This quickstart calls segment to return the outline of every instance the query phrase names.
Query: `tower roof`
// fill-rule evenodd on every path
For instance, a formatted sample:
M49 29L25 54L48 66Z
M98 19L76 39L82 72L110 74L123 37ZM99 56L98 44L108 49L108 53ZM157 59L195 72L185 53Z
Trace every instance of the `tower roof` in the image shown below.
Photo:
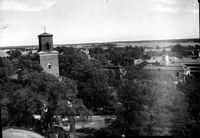
M40 37L49 36L53 36L53 35L45 32L37 36Z
M59 54L59 52L54 50L50 51L41 51L37 53L41 55L44 54Z

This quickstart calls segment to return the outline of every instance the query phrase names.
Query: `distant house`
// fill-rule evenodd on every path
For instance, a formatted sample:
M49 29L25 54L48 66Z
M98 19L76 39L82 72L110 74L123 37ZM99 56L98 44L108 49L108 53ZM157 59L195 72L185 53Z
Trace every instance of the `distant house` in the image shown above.
M144 49L144 52L162 52L164 50L161 48L157 48L155 47L151 48L153 47L148 47ZM165 48L166 51L171 51L171 48Z
M134 61L134 65L138 65L142 63L143 62L145 61L141 59L135 59Z
M21 51L21 54L23 55L27 55L31 52L29 51Z
M6 54L8 53L6 52L10 50L0 50L0 57L8 57L10 55Z
M162 59L162 57L160 56L154 56L156 57L152 57L151 59L145 61L151 64L154 63L160 63Z

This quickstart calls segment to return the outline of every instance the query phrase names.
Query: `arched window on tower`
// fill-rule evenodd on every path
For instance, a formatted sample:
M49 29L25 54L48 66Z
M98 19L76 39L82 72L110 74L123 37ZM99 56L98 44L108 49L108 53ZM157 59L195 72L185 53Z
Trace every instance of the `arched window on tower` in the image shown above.
M51 69L52 67L51 63L48 63L48 69Z
M46 46L46 50L49 51L50 49L50 45L47 41Z

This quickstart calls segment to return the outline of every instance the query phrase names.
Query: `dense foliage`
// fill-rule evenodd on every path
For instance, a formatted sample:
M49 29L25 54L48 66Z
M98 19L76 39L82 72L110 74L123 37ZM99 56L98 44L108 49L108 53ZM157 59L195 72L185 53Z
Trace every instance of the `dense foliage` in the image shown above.
M100 115L113 115L117 118L111 121L110 125L104 129L96 131L95 135L107 137L126 135L124 136L141 135L173 135L179 137L192 137L193 133L198 134L200 109L199 102L199 81L189 82L180 82L177 84L168 76L166 80L161 77L145 73L142 69L145 63L137 65L133 64L135 59L150 59L149 55L144 53L143 47L134 47L128 46L123 48L119 48L108 44L103 45L89 49L90 57L82 51L86 49L77 49L70 47L57 47L56 50L59 51L59 60L60 78L56 78L55 76L45 73L39 63L39 55L30 53L27 55L22 55L19 50L13 50L8 53L10 58L0 58L0 96L2 107L2 126L20 126L33 129L41 134L45 134L54 130L53 126L62 122L62 118L68 118L71 132L75 132L75 123L74 116L88 116L89 114ZM172 48L172 52L176 53L180 57L184 56L185 50L181 45L177 45ZM35 114L41 117L39 120L35 118Z
M171 50L172 53L171 54L179 58L181 58L189 56L193 56L193 58L198 58L199 56L199 52L198 52L200 48L199 45L192 46L188 45L189 46L182 46L181 44L177 44L173 46Z
M67 48L61 47L63 48L58 48L58 51L61 53L59 58L60 66L60 72L62 76L68 77L76 81L77 85L78 92L77 97L83 100L84 105L89 109L93 111L97 112L100 110L102 110L111 104L112 100L112 92L109 90L107 81L108 79L103 69L99 67L98 62L94 61L95 62L90 62L86 55L78 49L68 48Z
M112 63L116 65L128 66L134 64L134 60L136 59L143 58L143 54L144 50L142 47L136 47L128 46L124 48L119 48L113 47L112 49L112 47L105 51L107 52L106 56L108 60L111 60L111 64Z
M187 115L188 113L188 117L189 118L181 120L180 118L178 122L176 119L175 128L173 131L174 133L177 137L199 137L200 135L199 128L200 130L200 121L199 123L200 117L200 100L199 102L200 95L199 90L200 92L200 88L199 84L200 82L197 78L197 80L191 80L184 82L180 82L177 87L179 90L183 92L186 98L186 100L188 104L188 110Z
M1 98L2 110L2 120L3 126L14 126L33 127L37 131L43 134L49 133L52 129L53 123L57 123L55 116L59 116L63 118L68 117L72 119L76 115L86 115L88 114L87 110L83 104L81 100L76 97L77 91L76 82L69 78L65 78L59 79L53 76L42 71L38 61L37 55L29 55L25 56L21 56L16 60L12 60L12 69L16 70L16 74L10 74L6 75L7 79L0 83ZM42 118L39 121L34 118L34 115L38 115ZM71 123L71 129L75 125ZM5 76L2 76L0 80L4 79ZM6 60L5 58L1 60Z

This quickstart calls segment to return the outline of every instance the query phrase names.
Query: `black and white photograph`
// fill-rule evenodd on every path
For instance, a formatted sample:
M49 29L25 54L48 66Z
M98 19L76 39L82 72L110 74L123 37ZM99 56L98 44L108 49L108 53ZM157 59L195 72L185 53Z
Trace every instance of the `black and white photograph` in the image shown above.
M200 137L200 0L0 0L0 119L0 138L120 138L136 138L143 137L156 138L160 137L167 138L187 138Z

